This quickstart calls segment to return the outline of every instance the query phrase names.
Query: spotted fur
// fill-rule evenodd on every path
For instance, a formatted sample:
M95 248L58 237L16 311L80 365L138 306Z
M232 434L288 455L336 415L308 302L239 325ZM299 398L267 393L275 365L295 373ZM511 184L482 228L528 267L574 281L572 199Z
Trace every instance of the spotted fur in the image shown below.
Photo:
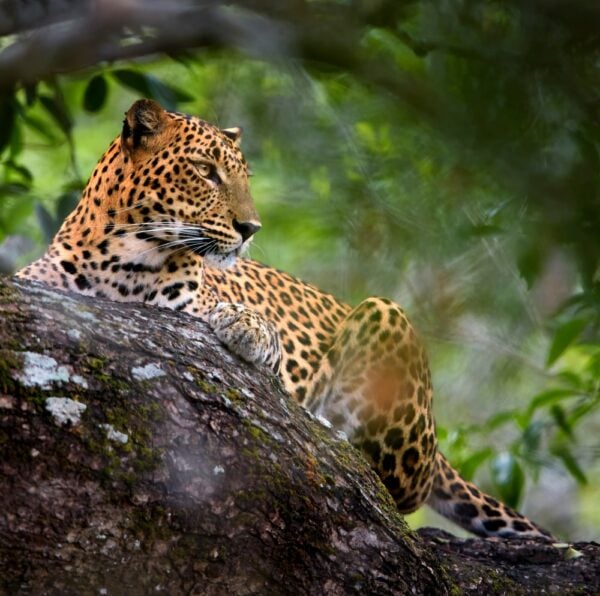
M426 354L408 318L397 304L382 298L368 298L353 309L326 293L283 272L239 256L261 226L248 189L248 168L239 147L240 129L222 130L197 118L165 111L153 101L139 100L128 111L121 136L114 141L98 163L74 212L67 218L44 256L18 273L18 277L39 280L67 290L124 301L142 302L188 312L207 321L226 345L248 361L269 366L279 374L286 389L300 404L326 417L364 453L395 500L400 511L408 513L426 503L470 531L483 536L550 536L535 524L462 479L438 451L432 409L432 387Z

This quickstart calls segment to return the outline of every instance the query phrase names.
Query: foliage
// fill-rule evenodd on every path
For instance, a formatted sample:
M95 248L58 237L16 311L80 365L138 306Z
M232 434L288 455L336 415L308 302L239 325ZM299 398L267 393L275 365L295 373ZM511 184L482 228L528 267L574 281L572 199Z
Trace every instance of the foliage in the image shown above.
M155 97L167 107L194 113L223 125L244 125L244 148L254 169L253 191L265 224L252 256L289 270L353 302L371 293L392 296L404 305L425 337L431 355L436 389L442 447L468 478L486 469L501 496L514 505L520 500L526 478L535 479L543 466L566 470L579 484L590 482L598 471L600 379L600 139L598 91L599 10L585 1L545 3L506 1L445 0L441 2L306 3L304 17L268 2L251 6L268 24L269 10L289 26L287 35L304 43L278 46L279 60L271 63L234 50L235 42L224 42L224 48L157 56L151 60L102 62L83 72L44 77L5 88L0 103L0 238L15 232L33 237L41 251L73 205L94 162L118 131L122 114L137 96ZM275 35L257 28L249 35L251 51L278 43ZM345 30L353 43L351 58L340 58L338 32ZM301 37L318 20L333 29L316 39Z

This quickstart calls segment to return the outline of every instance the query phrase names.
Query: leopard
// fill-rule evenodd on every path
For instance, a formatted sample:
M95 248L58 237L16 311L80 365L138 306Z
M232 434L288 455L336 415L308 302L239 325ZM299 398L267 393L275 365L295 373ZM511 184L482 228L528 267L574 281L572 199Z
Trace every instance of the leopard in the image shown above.
M250 170L240 147L242 131L240 127L221 128L197 117L168 110L152 99L139 99L126 112L122 129L96 165L74 211L67 217L42 257L17 272L16 277L40 282L68 291L123 302L137 302L187 313L207 323L221 341L236 355L278 377L286 392L314 415L325 419L363 454L393 499L398 511L406 515L425 504L471 533L484 537L553 539L551 533L463 478L438 449L432 407L433 391L426 350L402 307L387 298L369 297L353 307L329 294L284 272L243 256L262 225L249 189Z

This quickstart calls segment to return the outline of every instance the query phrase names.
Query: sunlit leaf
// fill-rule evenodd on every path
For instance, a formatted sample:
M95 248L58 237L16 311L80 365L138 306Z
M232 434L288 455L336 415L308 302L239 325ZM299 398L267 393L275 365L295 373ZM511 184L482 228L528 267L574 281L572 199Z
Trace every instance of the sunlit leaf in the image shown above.
M560 326L555 333L549 351L547 359L547 365L549 366L553 364L564 352L579 336L583 330L586 324L586 319L574 319L568 321Z
M569 546L566 550L564 558L567 560L576 559L584 556L583 552L573 548L572 546Z
M524 474L520 465L516 459L511 453L503 452L494 458L491 463L491 472L493 481L503 501L513 507L517 507L524 485Z
M101 73L91 78L86 87L84 92L83 103L84 108L89 112L98 112L105 104L108 94L108 85L106 79Z

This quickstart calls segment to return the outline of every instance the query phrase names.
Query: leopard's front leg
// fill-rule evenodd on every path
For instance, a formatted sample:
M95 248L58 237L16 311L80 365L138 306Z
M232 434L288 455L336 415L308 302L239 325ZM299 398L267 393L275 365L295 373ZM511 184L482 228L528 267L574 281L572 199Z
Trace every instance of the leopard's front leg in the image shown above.
M243 305L226 302L220 302L210 311L207 321L219 339L233 352L248 362L259 365L265 365L275 372L279 372L281 357L281 351L279 334L274 324L255 311Z

